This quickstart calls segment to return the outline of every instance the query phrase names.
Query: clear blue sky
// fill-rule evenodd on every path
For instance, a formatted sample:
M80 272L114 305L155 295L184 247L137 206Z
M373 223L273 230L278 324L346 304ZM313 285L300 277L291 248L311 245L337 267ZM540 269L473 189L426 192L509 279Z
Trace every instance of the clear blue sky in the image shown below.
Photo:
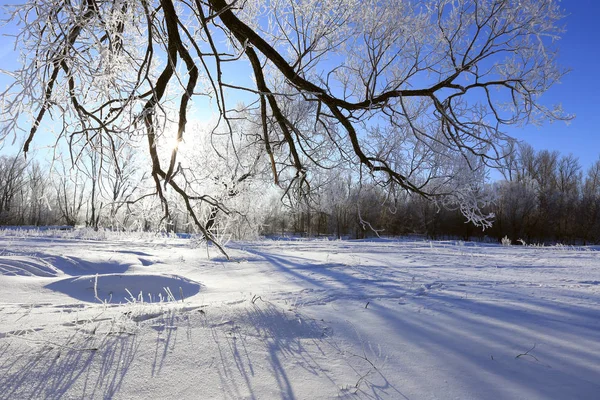
M600 157L600 75L598 71L600 64L600 23L597 19L600 15L600 0L562 0L561 5L568 15L563 22L567 29L559 43L561 64L573 70L563 78L562 83L553 87L543 98L543 103L547 105L561 103L566 112L575 114L576 118L568 125L562 122L558 122L540 127L530 126L520 129L512 129L509 133L519 140L524 140L538 149L557 150L566 155L570 153L579 158L584 170L586 169ZM10 69L15 67L16 54L12 52L12 38L0 37L0 69ZM6 77L0 76L0 88L4 88L8 81ZM6 29L2 27L1 32L6 33ZM7 31L15 31L13 27Z

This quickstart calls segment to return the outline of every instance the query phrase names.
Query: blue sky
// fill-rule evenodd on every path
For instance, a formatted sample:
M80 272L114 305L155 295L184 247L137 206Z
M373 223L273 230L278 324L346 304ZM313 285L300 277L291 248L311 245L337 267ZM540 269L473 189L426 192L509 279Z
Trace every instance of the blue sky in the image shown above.
M600 24L597 19L600 14L600 0L562 0L561 5L568 15L563 22L567 29L558 44L560 48L560 61L562 65L571 69L570 73L563 78L562 83L553 87L543 98L542 102L547 105L561 103L566 112L575 114L576 118L567 125L563 122L547 123L540 127L532 126L512 129L508 133L520 140L526 141L538 150L544 149L556 150L565 155L570 153L579 158L584 171L600 157L600 78L597 71L600 64ZM15 67L16 54L12 52L13 38L0 37L0 69L10 69ZM8 81L6 77L0 76L0 88L4 88ZM0 29L4 33L6 29Z
M562 0L561 5L569 15L565 19L566 31L558 43L560 47L560 59L563 66L571 68L571 72L563 78L561 84L553 86L543 97L543 104L552 104L561 103L566 112L575 114L576 118L567 125L561 121L551 124L545 124L541 127L530 126L508 132L516 138L527 142L537 149L557 150L562 154L572 154L580 159L584 171L600 157L600 76L597 69L600 64L600 23L597 18L600 14L600 0Z

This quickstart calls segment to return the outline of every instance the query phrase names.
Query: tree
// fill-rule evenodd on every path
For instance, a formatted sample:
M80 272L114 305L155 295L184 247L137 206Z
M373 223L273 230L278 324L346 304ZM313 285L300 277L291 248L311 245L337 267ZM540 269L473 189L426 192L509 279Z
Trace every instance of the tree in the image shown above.
M581 235L585 243L590 242L596 243L600 242L600 158L588 169L582 190L581 212L579 214L579 219L581 230Z
M52 217L51 208L49 204L48 182L49 174L43 170L39 162L33 160L29 165L28 172L28 195L26 201L29 207L28 216L24 224L38 226L52 223Z
M556 209L557 216L555 230L555 236L556 240L567 239L573 242L577 234L577 228L576 217L579 205L581 180L582 180L581 167L577 158L571 154L561 157L557 165L557 185L558 199Z
M54 166L54 172L55 178L53 181L56 197L56 203L63 223L70 226L75 226L79 221L81 209L84 203L84 198L86 182L84 173L80 170L76 168L68 168L65 160L61 156Z
M563 16L556 0L429 0L425 1L369 0L273 0L265 3L221 0L197 0L175 3L171 0L81 0L77 1L35 0L14 8L12 18L23 26L16 38L24 52L23 67L13 73L16 84L3 95L5 119L2 136L17 132L21 116L30 112L32 123L23 148L27 153L47 114L60 111L52 116L62 124L62 135L68 142L74 158L90 143L100 143L95 151L115 153L115 139L145 137L150 161L150 173L167 219L169 215L166 188L180 195L196 227L209 239L214 239L195 211L194 203L208 200L186 193L185 177L178 173L178 146L167 143L184 141L190 109L213 106L217 114L213 130L214 134L232 134L232 123L239 111L228 104L245 95L262 126L260 139L276 183L300 195L310 192L310 173L328 160L335 165L342 161L352 164L360 176L392 191L402 189L448 204L456 204L475 224L488 225L489 216L480 212L478 194L481 164L495 165L505 153L504 148L511 140L503 131L509 125L569 118L559 107L547 108L538 98L566 72L557 65L555 39L562 33L557 21ZM477 172L471 176L452 165L458 161ZM241 67L250 70L252 78L240 72Z
M511 147L504 161L504 166L501 170L506 180L495 183L496 197L495 205L496 223L495 231L498 239L508 236L514 241L521 239L529 240L534 233L533 228L535 224L540 224L539 203L539 182L535 149L524 142Z
M94 228L97 232L103 206L103 203L98 204L100 197L100 181L102 165L101 154L93 150L93 147L87 149L86 156L80 164L81 168L80 172L82 172L86 179L91 185L88 198L85 222L86 226Z
M527 178L519 180L498 182L495 186L497 191L496 209L498 239L507 236L515 241L519 239L528 240L532 233L531 228L535 218L538 206L537 195L534 188L533 181Z
M0 223L20 223L14 217L14 208L21 208L24 206L23 201L17 201L20 193L26 188L27 181L26 172L27 168L27 164L21 156L10 157L2 156L0 158Z
M120 211L126 209L134 197L145 178L146 174L142 172L138 173L138 166L136 160L135 154L140 149L135 149L121 140L115 143L115 152L104 165L106 169L102 186L105 197L108 201L108 219L105 224L111 229L122 229L126 223L127 216L119 217Z

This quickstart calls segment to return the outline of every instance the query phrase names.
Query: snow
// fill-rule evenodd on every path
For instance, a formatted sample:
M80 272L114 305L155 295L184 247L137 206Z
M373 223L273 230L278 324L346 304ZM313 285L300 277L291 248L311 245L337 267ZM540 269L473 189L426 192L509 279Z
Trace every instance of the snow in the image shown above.
M215 249L196 246L192 240L179 238L127 238L95 240L20 235L0 237L0 398L83 398L328 399L332 398L433 399L597 399L600 392L600 259L598 248L476 245L471 243L387 240L365 241L264 241L231 243L228 248L232 261L225 260Z

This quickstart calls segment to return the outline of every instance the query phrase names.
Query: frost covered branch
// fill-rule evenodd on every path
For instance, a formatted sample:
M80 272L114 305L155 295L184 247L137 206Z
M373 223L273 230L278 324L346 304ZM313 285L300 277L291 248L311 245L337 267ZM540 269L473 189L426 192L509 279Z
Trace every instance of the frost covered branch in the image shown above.
M291 196L309 193L314 171L345 166L365 169L370 180L392 191L402 189L444 204L456 205L471 222L486 227L492 219L480 211L485 200L480 197L483 167L498 166L513 141L505 133L506 126L572 118L558 107L545 107L538 98L567 72L557 64L556 40L563 31L558 24L563 15L556 0L430 0L426 1L276 0L267 3L218 0L175 2L171 0L83 0L66 3L56 0L39 0L10 8L12 20L22 27L16 38L22 55L22 68L10 73L16 81L2 96L3 122L0 141L27 129L24 151L28 151L46 122L58 125L58 135L67 141L73 161L77 163L85 146L100 153L117 155L118 143L145 140L151 176L163 206L164 218L169 220L170 208L164 191L171 190L178 194L199 231L222 250L197 208L205 199L194 191L196 184L180 153L180 145L197 134L187 121L202 108L208 111L212 135L232 137L239 132L239 118L250 122L242 129L257 150L256 161L244 163L251 169L239 173L254 176L266 173ZM229 156L239 160L242 153L232 138ZM209 206L228 214L221 200Z

